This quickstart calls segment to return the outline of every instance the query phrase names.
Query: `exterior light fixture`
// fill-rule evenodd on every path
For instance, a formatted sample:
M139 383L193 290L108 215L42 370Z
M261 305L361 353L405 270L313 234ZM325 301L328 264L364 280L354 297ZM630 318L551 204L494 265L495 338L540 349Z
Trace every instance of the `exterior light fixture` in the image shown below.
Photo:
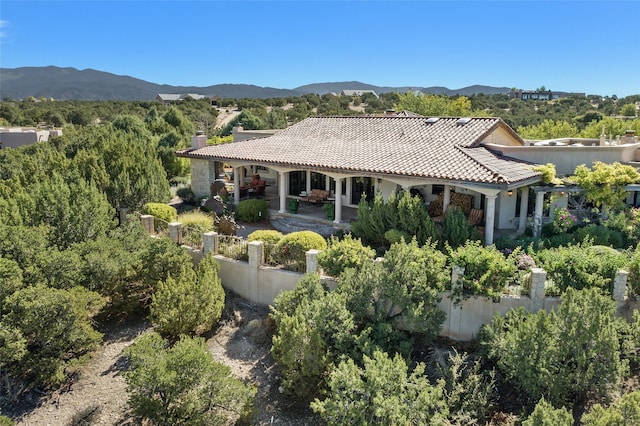
M513 195L513 191L514 190L510 189L507 191L507 195L510 197L514 196Z

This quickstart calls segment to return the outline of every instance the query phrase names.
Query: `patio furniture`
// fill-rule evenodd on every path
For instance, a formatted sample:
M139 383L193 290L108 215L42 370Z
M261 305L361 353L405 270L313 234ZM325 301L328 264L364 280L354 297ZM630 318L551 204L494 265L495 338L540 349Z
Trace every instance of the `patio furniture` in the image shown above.
M482 209L478 209L474 208L470 210L470 212L468 218L470 225L474 226L481 225L482 223L483 218L484 214L484 210Z
M318 189L312 189L311 193L307 196L301 198L301 200L309 203L317 204L321 204L327 201L329 197L330 191Z

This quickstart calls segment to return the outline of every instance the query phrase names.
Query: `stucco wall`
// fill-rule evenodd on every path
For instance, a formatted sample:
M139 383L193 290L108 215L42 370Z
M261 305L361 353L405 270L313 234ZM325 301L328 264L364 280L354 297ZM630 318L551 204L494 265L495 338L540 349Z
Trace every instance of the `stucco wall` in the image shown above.
M562 175L569 175L573 174L576 167L581 164L585 164L590 168L595 160L607 163L634 161L636 151L640 146L640 144L630 144L628 145L604 146L527 146L512 147L495 145L488 146L489 149L500 151L506 156L539 164L544 164L551 163L555 164L557 174Z

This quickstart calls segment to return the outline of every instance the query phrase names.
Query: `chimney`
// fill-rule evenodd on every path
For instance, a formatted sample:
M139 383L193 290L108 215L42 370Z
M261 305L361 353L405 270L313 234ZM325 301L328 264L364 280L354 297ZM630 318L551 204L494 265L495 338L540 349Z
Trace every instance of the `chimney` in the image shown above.
M198 149L203 148L207 146L207 137L204 133L203 131L197 131L195 135L192 136L192 148L194 149Z

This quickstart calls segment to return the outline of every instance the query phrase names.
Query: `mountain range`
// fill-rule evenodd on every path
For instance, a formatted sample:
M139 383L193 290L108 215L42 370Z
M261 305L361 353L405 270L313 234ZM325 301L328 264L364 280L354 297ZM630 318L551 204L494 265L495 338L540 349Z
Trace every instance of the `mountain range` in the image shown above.
M222 98L262 98L299 96L310 93L314 94L339 93L343 90L372 90L378 93L416 91L433 94L457 95L488 94L507 94L510 88L476 85L453 90L445 87L383 87L354 81L310 84L291 89L264 87L247 84L221 84L203 87L161 85L128 76L123 76L91 69L82 70L52 66L41 67L0 68L0 99L23 99L32 96L36 98L52 98L58 100L153 100L157 94L179 94L192 93L204 95L208 97L218 96Z

